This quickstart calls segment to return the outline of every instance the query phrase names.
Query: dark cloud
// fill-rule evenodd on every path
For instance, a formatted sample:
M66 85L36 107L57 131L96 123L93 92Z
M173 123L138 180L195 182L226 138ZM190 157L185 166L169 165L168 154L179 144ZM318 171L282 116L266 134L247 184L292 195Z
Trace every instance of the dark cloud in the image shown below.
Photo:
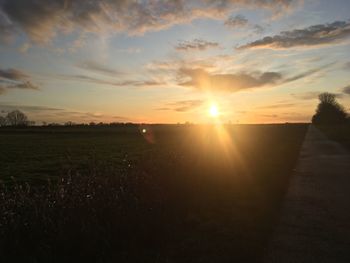
M115 76L123 74L122 72L111 68L105 65L100 64L94 61L86 61L84 62L79 64L76 66L82 69L87 70L88 70L93 72L102 74L107 75Z
M194 109L202 105L204 101L200 100L182 100L184 101L179 101L171 103L166 104L166 106L161 108L158 108L158 110L168 110L180 112L186 112Z
M175 47L176 50L181 51L193 51L197 50L202 51L211 48L215 48L219 46L220 45L216 42L212 42L201 39L195 39L191 41L183 41L179 43Z
M343 93L349 95L350 95L350 85L347 86L342 89L342 91Z
M19 70L15 69L10 69L4 70L0 69L0 78L2 79L6 79L14 81L18 81L29 78L29 76L23 72Z
M237 15L235 16L231 16L226 20L224 24L229 27L232 28L241 28L247 26L249 24L248 19L241 15Z
M238 47L238 49L260 48L279 49L284 49L296 47L308 47L326 45L330 44L339 43L349 37L350 37L350 22L341 21L337 21L329 24L323 24L311 26L304 29L298 29L290 31L286 31L282 32L278 35L265 37L264 38Z
M0 94L4 93L7 91L5 90L14 89L28 89L37 90L40 88L31 82L30 76L22 71L15 69L0 69Z
M165 29L177 24L188 23L196 19L203 18L207 18L224 19L230 12L239 8L263 8L271 10L275 13L281 13L288 12L299 0L270 0L266 1L256 0L222 0L218 1L210 0L194 0L190 1L182 0L147 0L143 1L129 0L122 0L118 1L112 0L24 0L2 0L0 3L0 31L8 33L0 35L3 37L18 31L25 32L33 42L45 43L49 42L57 33L64 32L72 32L77 29L92 32L106 32L110 31L119 32L126 32L129 34L142 34L149 31L155 31Z

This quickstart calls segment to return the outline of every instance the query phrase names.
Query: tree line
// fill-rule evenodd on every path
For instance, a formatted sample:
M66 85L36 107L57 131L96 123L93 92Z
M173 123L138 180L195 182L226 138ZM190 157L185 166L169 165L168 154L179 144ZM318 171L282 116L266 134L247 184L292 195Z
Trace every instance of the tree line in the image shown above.
M30 121L26 115L22 112L18 110L14 110L10 112L8 112L6 116L0 116L0 127L5 126L24 127L34 125L35 123L34 121Z

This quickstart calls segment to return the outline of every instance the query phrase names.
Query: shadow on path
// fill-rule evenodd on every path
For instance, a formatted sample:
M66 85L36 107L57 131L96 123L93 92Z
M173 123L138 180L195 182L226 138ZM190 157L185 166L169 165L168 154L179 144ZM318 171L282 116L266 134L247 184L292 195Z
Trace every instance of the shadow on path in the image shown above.
M279 223L273 236L265 262L319 262L350 262L350 152L336 142L330 140L314 126L310 125L306 135L295 171L292 176Z

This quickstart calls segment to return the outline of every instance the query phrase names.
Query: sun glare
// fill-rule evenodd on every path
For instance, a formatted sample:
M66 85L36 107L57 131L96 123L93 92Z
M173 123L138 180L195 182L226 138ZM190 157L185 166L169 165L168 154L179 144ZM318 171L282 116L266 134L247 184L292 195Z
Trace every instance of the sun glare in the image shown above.
M212 117L217 117L219 116L219 112L218 107L214 104L210 106L209 111L209 115Z

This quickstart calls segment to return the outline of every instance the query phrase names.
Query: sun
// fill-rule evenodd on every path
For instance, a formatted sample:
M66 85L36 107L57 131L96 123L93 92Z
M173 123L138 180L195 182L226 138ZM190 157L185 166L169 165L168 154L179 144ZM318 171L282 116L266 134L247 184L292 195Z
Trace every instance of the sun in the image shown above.
M212 104L209 109L209 114L211 117L215 117L214 118L219 116L219 110L217 106L218 105Z

